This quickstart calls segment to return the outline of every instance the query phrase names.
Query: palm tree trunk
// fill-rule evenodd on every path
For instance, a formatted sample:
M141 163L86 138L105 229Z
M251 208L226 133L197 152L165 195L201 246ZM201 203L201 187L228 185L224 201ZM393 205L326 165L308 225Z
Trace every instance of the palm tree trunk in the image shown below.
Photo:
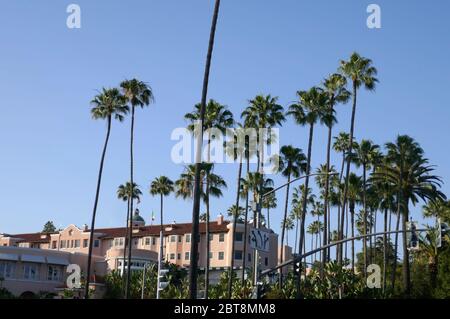
M395 234L394 253L394 258L393 267L391 275L391 290L394 291L396 278L397 261L398 247L398 239L399 235L398 233L400 226L401 211L400 210L400 204L398 204L397 219L396 225L396 229L397 233Z
M228 295L228 299L231 299L232 295L232 284L234 272L234 257L235 243L235 239L236 229L239 211L240 193L241 180L242 170L242 156L241 156L239 161L239 165L237 183L236 206L236 211L234 216L233 217L232 243L231 244L231 258L230 269L227 287Z
M302 207L301 226L300 231L299 252L303 246L305 234L305 225L306 215L307 203L309 183L310 168L311 164L312 148L314 129L314 124L311 124L310 127L308 147L307 164L305 182L305 187L303 197ZM297 297L301 299L301 276L297 276Z
M328 242L328 232L329 226L328 228L329 216L328 212L329 200L329 187L330 179L328 174L330 173L330 160L331 154L332 132L332 125L330 125L328 131L327 149L326 162L326 174L327 172L325 183L324 206L324 214L323 218L324 222L323 242L325 246ZM322 278L323 276L323 270L325 266L327 259L327 249L322 252L322 261L321 270L320 272ZM333 114L333 101L331 101L330 113Z
M89 285L90 279L93 248L94 235L95 229L95 225L96 215L99 197L103 170L105 158L111 130L111 123L112 119L110 115L107 120L107 132L102 153L101 157L99 170L98 174L96 192L91 222L90 236L89 243L88 255L87 266L86 278L85 289L85 299L89 299Z
M384 294L386 290L386 286L387 278L386 279L387 272L387 234L386 234L388 226L388 209L385 209L384 216L384 230L385 234L383 236L383 292Z
M403 215L402 213L403 219L402 226L403 234L402 232L403 242L403 269L402 267L403 275L403 286L405 297L409 298L411 292L410 273L409 254L407 242L407 236L406 232L407 228L407 223L409 219L408 199L405 199L405 211Z
M341 222L341 229L339 239L343 240L344 218L344 214L347 203L348 189L349 185L350 167L351 162L349 157L347 159L346 172L345 180L345 184L343 198ZM357 99L357 87L355 82L353 82L353 103L351 120L351 124L349 141L348 150L348 154L352 154L353 146L354 130L356 113ZM342 245L339 245L339 264L342 265Z
M267 210L267 218L266 216L267 220L267 226L269 230L270 228L270 208L268 205Z
M287 214L288 208L289 195L290 185L290 181L291 179L290 172L287 179L286 195L285 200L284 216L283 219L283 224L281 236L281 243L280 252L279 263L283 263L284 243L284 239L286 227ZM280 268L279 273L279 287L281 290L282 286L282 268Z
M130 298L131 282L131 258L132 252L131 254L132 248L132 232L133 224L132 226L133 206L134 202L133 193L134 182L133 177L134 169L133 165L134 165L133 151L134 137L134 126L135 112L135 108L132 104L131 128L130 135L130 181L132 189L130 200L130 223L128 231L128 256L127 273L126 290L126 294L125 298L128 299Z
M160 227L159 246L158 260L157 287L156 298L160 300L160 292L159 288L160 284L160 274L162 266L163 247L163 229L164 231L163 224L163 194L161 194L160 201Z
M205 118L206 101L208 93L209 72L211 67L211 61L214 44L214 40L216 32L217 20L219 16L220 0L216 0L214 7L214 12L211 25L211 29L209 38L208 51L206 58L205 72L203 80L202 97L200 111L200 120L202 124L201 130L202 130L201 134L197 138L196 148L197 154L196 152L197 160L195 166L194 198L194 203L192 209L192 237L189 273L189 299L197 299L197 283L198 261L198 248L199 228L200 202L200 178L202 145L203 125Z
M249 191L247 188L246 193L246 199L245 210L244 221L243 250L242 268L241 279L241 285L243 288L245 281L246 263L247 255L246 257L247 251L247 246L248 238L247 240L248 233L247 229L248 225L248 221L249 201ZM247 177L250 171L249 153L247 153L247 160L246 169Z
M125 272L126 274L125 267L126 256L127 248L126 250L128 237L128 232L130 217L130 202L129 204L130 199L128 197L127 204L127 213L125 231L124 238L123 253L122 270L123 290L123 295L125 298L126 292L126 279Z
M367 212L366 191L366 165L364 162L363 167L363 235L366 236L367 234ZM363 253L364 267L363 272L366 279L367 277L367 241L366 237L364 237L363 242Z
M209 193L209 183L207 179L206 186L206 218L205 222L206 242L206 253L205 274L205 299L208 299L209 287L209 278L210 258L209 256L210 252L210 233L209 229L210 217Z
M351 246L352 262L352 270L355 271L355 241L354 238L351 242ZM355 214L354 209L351 208L350 210L351 222L351 235L352 239L355 235L354 232L354 228L355 224L354 219Z
M205 299L208 299L209 289L209 279L210 257L209 258L210 250L210 233L209 229L210 217L210 173L208 170L205 175L206 175L206 223L205 227L206 237L206 252L205 275ZM209 130L208 135L207 148L207 162L210 163L211 143L211 133Z
M345 217L345 238L348 238L348 233L349 215L349 210L350 209L346 208ZM348 242L346 242L345 245L345 260L347 260L348 244Z

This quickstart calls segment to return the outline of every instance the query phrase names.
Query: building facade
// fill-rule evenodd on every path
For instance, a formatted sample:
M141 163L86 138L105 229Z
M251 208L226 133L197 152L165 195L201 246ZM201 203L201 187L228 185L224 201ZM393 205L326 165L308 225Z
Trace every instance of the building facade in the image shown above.
M74 225L70 225L64 229L54 233L46 234L20 234L14 235L0 234L0 276L10 282L14 281L9 270L3 265L15 263L14 279L31 280L23 275L24 270L23 265L18 263L27 260L21 258L29 250L31 254L40 255L36 262L28 261L39 265L39 279L45 279L46 273L51 271L49 260L54 257L64 261L63 267L73 263L78 264L84 272L86 268L90 231L86 226L80 228ZM252 225L248 224L246 230L244 224L240 223L234 225L220 215L217 219L209 224L210 262L211 283L215 282L223 271L231 266L231 259L234 253L234 269L242 271L243 262L245 257L247 269L252 269L254 262L254 251L251 247L251 240L250 232ZM126 227L121 228L100 228L95 230L94 234L93 251L94 261L92 282L110 272L115 270L121 273L126 265L127 250L125 248ZM143 269L147 263L157 263L160 244L160 225L154 225L146 226L144 220L136 213L132 221L132 254L131 269L136 270ZM185 268L189 268L192 236L190 223L177 224L176 222L163 226L163 260ZM278 241L278 235L271 230L263 228L268 237L268 251L259 253L259 269L263 270L277 265L279 252ZM200 270L204 269L206 264L206 223L200 223L199 262ZM289 260L291 256L291 248L286 245L284 260ZM232 234L236 226L234 252L232 250ZM244 256L244 240L248 240L247 251ZM62 280L65 276L55 276ZM247 238L243 235L247 229Z

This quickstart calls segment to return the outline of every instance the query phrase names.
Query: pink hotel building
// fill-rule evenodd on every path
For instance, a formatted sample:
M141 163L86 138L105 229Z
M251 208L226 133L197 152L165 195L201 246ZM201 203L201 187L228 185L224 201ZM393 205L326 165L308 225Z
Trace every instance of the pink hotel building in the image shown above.
M78 264L83 272L86 267L90 231L87 226L80 228L74 225L70 225L64 229L55 233L45 234L41 233L12 235L6 234L0 234L0 278L4 278L0 284L17 295L27 292L36 293L40 291L47 291L52 292L56 289L65 287L66 267L70 264ZM112 270L122 271L126 228L101 228L95 230L93 250L93 275L90 279L91 284L101 286L102 277ZM133 215L132 260L131 266L133 270L142 269L148 263L156 263L158 258L160 225L146 226L144 220L138 214ZM214 283L219 277L221 272L230 267L232 254L231 248L232 240L233 223L226 221L221 214L216 221L210 223L210 262L211 282ZM190 261L191 234L191 224L181 224L174 223L163 226L163 256L165 261L187 268ZM234 268L242 271L242 259L247 258L246 266L251 270L253 263L253 251L250 247L250 237L247 238L248 242L247 256L243 255L244 232L244 224L238 222L236 229L234 254L235 258ZM269 240L270 252L260 252L259 266L263 270L275 266L278 262L279 251L278 235L269 229L264 229L270 233ZM206 242L205 223L200 223L199 267L204 269L206 260ZM292 250L289 246L285 246L284 260L290 259ZM247 227L248 234L251 227L250 223Z

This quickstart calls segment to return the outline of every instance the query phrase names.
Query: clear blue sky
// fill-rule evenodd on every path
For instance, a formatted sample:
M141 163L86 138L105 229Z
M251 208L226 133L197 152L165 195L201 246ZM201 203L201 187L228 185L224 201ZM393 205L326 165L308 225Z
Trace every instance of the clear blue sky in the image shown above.
M170 133L175 127L186 126L182 116L199 101L213 1L99 0L2 1L0 5L0 86L1 90L0 159L1 198L0 203L0 232L14 233L39 231L47 220L53 220L57 227L88 223L91 216L99 158L105 132L105 123L91 120L89 102L99 89L115 85L127 78L137 77L151 84L157 102L146 110L137 112L135 178L145 194L140 206L141 212L148 222L152 211L158 212L160 202L148 194L148 185L154 177L164 174L176 180L183 168L170 162L170 151L174 143L170 139ZM388 0L297 1L224 0L221 6L210 83L209 97L229 106L237 116L247 104L247 100L261 93L279 96L281 104L288 105L295 97L295 91L319 84L322 79L336 70L339 60L346 58L354 51L372 59L379 70L380 83L375 93L360 92L356 130L357 139L368 138L379 144L391 141L399 134L409 134L419 141L438 173L446 182L450 181L449 152L446 140L450 134L448 97L450 44L448 40L450 4L447 0L424 1ZM105 169L97 222L99 228L124 225L126 206L116 198L116 187L128 179L129 120L121 124L114 123ZM217 173L225 176L230 190L222 200L212 200L213 218L233 204L237 166L228 164L217 167ZM170 196L166 201L166 220L190 221L192 204ZM281 144L293 144L306 150L307 129L297 127L290 121L281 130ZM366 7L374 1L382 7L382 30L371 30L366 27ZM79 4L82 10L82 29L70 31L66 26L66 6L72 2ZM317 127L314 143L313 164L316 168L325 158L326 129ZM336 132L349 129L350 105L339 107ZM280 226L281 205L273 214L272 225ZM338 165L340 157L333 153L334 164ZM444 184L443 190L450 195L450 187ZM412 211L419 217L420 207ZM285 195L281 191L279 203Z

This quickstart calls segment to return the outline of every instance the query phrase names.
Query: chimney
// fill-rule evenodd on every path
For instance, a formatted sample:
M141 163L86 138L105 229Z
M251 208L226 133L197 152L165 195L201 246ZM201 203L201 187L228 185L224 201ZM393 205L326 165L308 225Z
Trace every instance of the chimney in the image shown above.
M88 226L89 225L85 224L83 226L83 231L87 232L88 230Z
M218 225L222 225L224 221L224 218L222 214L219 214L217 219L217 223Z

